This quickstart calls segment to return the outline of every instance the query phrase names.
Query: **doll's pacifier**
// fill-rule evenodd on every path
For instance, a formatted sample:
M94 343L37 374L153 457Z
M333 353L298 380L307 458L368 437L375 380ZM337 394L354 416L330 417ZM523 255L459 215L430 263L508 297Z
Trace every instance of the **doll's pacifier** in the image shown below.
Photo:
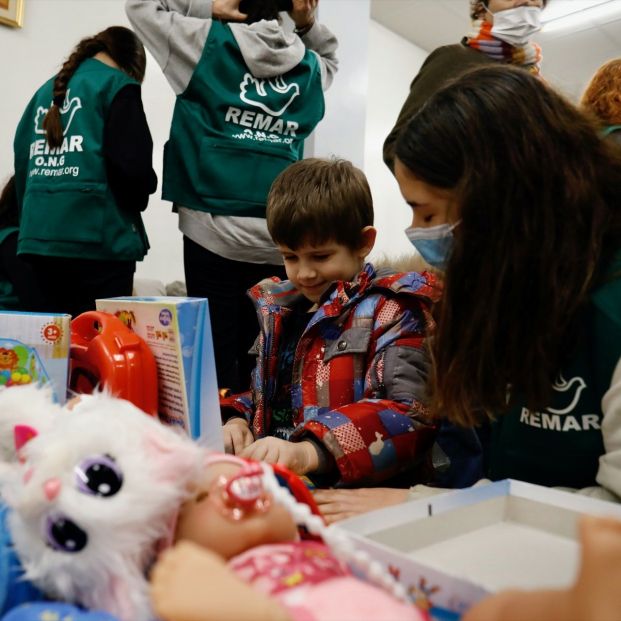
M256 463L249 463L241 468L240 472L228 479L224 487L225 504L232 509L234 518L239 512L238 520L244 514L248 512L264 512L268 509L270 504L269 499L263 484L263 470L260 464Z

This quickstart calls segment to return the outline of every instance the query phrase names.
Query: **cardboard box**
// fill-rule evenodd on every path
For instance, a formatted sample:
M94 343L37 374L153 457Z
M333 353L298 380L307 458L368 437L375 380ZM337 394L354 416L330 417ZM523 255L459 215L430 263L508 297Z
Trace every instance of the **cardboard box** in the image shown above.
M194 438L198 439L206 446L215 450L223 450L222 427L216 378L210 320L207 300L203 298L173 297L121 297L96 300L97 309L117 316L147 343L154 355L158 367L159 417L165 423L182 427Z
M577 523L581 514L608 515L621 519L621 505L512 480L505 480L479 487L457 490L368 513L336 524L331 528L339 528L350 534L359 546L385 565L405 586L413 601L429 609L433 619L458 619L463 612L486 595L505 588L562 588L571 585L576 575L579 562L579 545L577 539Z
M62 404L66 402L68 375L71 316L63 314L52 314L0 311L0 385L5 386L35 382L50 383L57 401Z

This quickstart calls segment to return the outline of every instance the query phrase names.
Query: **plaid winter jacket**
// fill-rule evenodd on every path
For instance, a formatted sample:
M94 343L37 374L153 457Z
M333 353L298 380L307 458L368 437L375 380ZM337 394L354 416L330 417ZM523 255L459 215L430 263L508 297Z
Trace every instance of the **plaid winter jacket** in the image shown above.
M368 263L354 282L336 282L328 297L314 314L298 343L293 366L291 398L297 425L291 440L311 439L321 444L332 456L338 468L340 484L369 483L384 480L413 465L423 458L433 443L436 428L427 421L426 386L429 363L424 341L434 325L429 308L440 296L440 284L430 273L402 273L378 278L372 266ZM270 427L271 405L276 389L278 354L283 321L301 295L290 282L276 279L262 281L248 292L256 306L260 324L260 334L255 347L258 356L250 392L225 398L221 402L223 418L244 415L257 438L265 437Z

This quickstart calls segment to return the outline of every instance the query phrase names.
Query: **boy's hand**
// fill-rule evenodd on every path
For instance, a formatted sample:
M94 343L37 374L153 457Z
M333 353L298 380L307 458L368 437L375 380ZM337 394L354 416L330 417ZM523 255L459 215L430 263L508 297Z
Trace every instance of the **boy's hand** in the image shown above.
M289 14L289 15L294 22L296 29L301 30L309 29L314 23L314 14L319 0L292 0L293 7Z
M319 456L315 445L310 441L292 442L272 437L260 438L242 451L241 457L274 464L278 463L288 468L296 474L301 475L317 470L319 466Z
M254 439L253 433L250 429L246 420L239 417L233 417L226 422L223 427L223 436L225 452L237 455L241 453L245 448L253 443Z
M228 21L244 21L249 15L239 12L239 6L240 0L214 0L212 7L212 17L219 20Z

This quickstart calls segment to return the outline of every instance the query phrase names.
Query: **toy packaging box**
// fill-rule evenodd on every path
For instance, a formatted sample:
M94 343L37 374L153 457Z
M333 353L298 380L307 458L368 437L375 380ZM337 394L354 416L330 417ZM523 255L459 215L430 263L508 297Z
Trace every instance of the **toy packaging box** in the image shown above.
M50 383L57 401L61 404L66 402L68 377L71 316L63 314L50 314L0 311L0 385L7 386L37 382L44 384Z
M215 369L209 312L207 300L203 298L173 297L120 297L96 300L96 310L109 313L118 317L146 342L154 355L158 368L159 416L164 423L183 427L193 438L198 439L207 447L216 450L223 450L222 429Z
M570 586L577 575L580 551L577 536L577 524L581 514L606 515L621 519L621 505L513 480L505 480L462 490L457 490L408 502L351 518L331 526L347 531L359 546L385 565L393 575L404 585L413 601L430 612L431 618L440 621L458 619L468 608L488 594L507 588L562 588Z

